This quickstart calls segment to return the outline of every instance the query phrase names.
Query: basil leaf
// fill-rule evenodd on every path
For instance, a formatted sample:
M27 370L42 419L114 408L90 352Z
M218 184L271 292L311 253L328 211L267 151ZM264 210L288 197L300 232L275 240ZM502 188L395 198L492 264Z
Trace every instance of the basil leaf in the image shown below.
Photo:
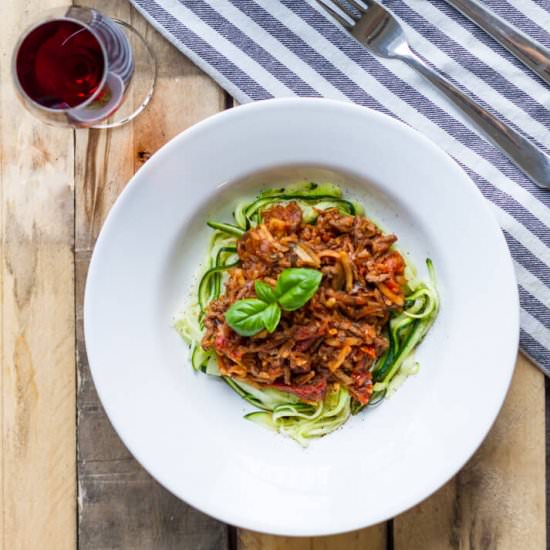
M281 316L281 309L277 303L271 303L263 312L263 322L265 327L269 333L273 333L277 327L279 323Z
M301 268L291 268L283 271L278 278L275 289L260 279L255 282L255 288L258 298L239 300L230 307L225 314L226 321L231 328L241 336L251 336L260 332L265 327L270 334L275 331L280 321L281 315L281 307L288 311L293 311L303 306L316 292L322 279L322 272L313 269Z
M298 309L310 300L317 290L322 280L322 274L319 270L304 268L290 268L283 271L278 278L275 291L278 301L282 308L289 312Z
M225 312L225 317L226 321L231 328L241 336L252 336L263 330L264 326L263 316L264 312L269 306L266 302L256 299L246 299L237 301Z
M258 298L266 303L270 304L277 301L277 297L276 296L273 288L268 284L261 280L255 280L255 291Z

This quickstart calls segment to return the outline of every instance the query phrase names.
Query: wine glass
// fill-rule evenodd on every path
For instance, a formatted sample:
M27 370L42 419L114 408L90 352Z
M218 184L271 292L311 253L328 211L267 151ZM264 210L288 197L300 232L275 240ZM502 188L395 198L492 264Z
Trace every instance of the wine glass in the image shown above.
M41 14L39 20L28 28L19 39L13 55L12 70L16 88L24 105L31 113L47 123L60 126L75 127L111 128L125 124L142 112L152 97L156 80L157 67L154 55L141 35L132 27L121 21L110 18L94 9L80 6L69 6L50 10Z

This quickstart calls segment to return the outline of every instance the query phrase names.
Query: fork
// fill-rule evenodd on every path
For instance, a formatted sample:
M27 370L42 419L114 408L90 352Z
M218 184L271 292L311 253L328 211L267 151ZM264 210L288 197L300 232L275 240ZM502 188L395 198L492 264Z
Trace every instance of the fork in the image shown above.
M398 59L406 63L420 73L448 98L480 131L486 139L505 153L510 160L541 188L550 189L550 157L526 138L485 109L459 90L445 78L432 69L422 58L413 51L401 26L395 17L384 7L373 0L317 0L318 3L372 53L383 58Z

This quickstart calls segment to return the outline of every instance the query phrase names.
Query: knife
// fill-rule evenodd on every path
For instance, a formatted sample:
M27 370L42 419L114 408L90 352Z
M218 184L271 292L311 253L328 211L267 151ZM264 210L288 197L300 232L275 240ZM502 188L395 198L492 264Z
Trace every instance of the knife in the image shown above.
M444 0L450 5L456 9L487 33L535 73L550 86L550 51L521 31L515 28L506 21L475 0Z

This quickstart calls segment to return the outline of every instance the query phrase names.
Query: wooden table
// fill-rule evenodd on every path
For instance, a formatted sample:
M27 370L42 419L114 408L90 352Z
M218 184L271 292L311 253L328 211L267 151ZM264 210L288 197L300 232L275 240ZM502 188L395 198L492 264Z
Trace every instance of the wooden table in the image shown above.
M148 26L125 0L89 0L85 2L134 24L147 38L160 60L158 87L151 107L132 124L113 131L52 129L36 121L16 102L10 76L10 58L15 40L33 14L59 0L4 0L0 9L0 188L2 236L1 301L1 371L0 386L2 431L0 511L3 550L123 549L128 550L347 550L544 549L546 544L545 437L545 379L525 358L519 357L512 386L502 411L487 440L456 477L425 502L389 522L346 535L311 539L280 538L234 529L196 511L166 492L135 462L111 428L99 402L89 374L82 328L82 307L85 278L94 243L110 207L129 179L158 148L191 124L234 105L230 97Z

